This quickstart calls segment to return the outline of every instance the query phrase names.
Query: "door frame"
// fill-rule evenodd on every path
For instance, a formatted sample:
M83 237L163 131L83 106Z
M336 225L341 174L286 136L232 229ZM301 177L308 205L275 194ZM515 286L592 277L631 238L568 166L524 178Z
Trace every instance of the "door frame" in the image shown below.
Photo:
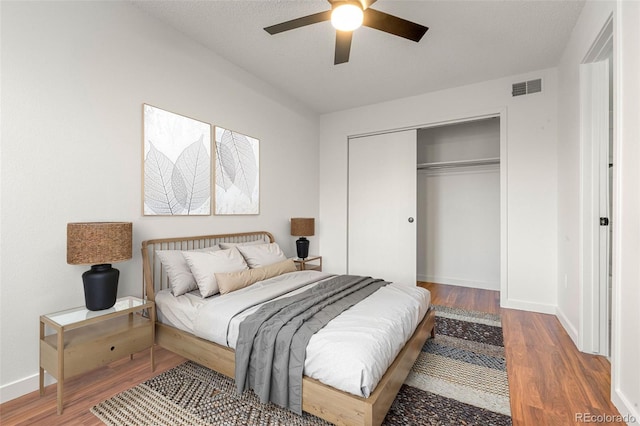
M601 216L600 200L609 189L603 187L600 177L604 153L609 151L609 93L606 99L599 95L591 96L592 89L596 90L603 85L609 86L609 77L613 71L607 65L598 70L596 63L608 62L613 53L613 16L610 16L580 65L580 191L580 279L582 296L580 300L580 324L578 338L578 347L581 351L606 356L610 355L610 333L609 320L611 308L609 292L608 264L612 242L609 240L605 247L601 242L600 235L602 231L598 221ZM592 106L606 104L606 115L594 117L591 113ZM610 222L605 231L609 232ZM594 143L596 136L600 142ZM612 212L607 215L611 220ZM603 75L603 69L607 70Z
M500 118L500 123L500 240L500 305L504 307L508 300L508 264L507 260L508 252L508 213L507 182L508 159L507 144L507 107L498 107L470 112L463 115L442 120L423 123L410 126L353 134L347 136L347 146L348 148L349 139L408 130L416 130L475 121L491 118ZM348 224L346 234L348 243ZM347 160L347 177L348 175L348 158ZM347 190L347 204L349 203ZM347 225L348 223L348 211L347 213ZM347 266L348 264L348 253L347 255Z

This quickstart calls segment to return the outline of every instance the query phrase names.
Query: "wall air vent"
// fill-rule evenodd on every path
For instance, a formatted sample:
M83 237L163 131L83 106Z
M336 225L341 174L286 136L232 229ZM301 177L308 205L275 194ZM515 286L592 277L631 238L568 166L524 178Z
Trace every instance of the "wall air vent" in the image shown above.
M512 85L512 96L517 96L524 95L527 93L526 88L526 82L522 82L520 83L516 83Z
M512 96L517 96L541 92L542 90L542 86L541 79L537 79L535 80L531 80L526 82L516 83L512 85Z

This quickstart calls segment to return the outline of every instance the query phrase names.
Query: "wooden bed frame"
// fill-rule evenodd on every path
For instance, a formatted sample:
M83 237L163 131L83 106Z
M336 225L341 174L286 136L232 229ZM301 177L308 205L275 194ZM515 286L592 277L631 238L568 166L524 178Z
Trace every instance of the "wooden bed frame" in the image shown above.
M435 337L435 311L431 308L419 324L414 333L381 379L373 393L367 399L338 390L306 376L303 379L303 410L337 425L380 425L429 336ZM191 250L209 247L222 242L239 243L260 240L266 242L274 242L273 234L263 231L256 232L147 240L142 242L143 270L143 291L149 300L155 300L155 292L168 287L168 278L156 254L156 250ZM234 350L200 338L192 334L164 324L156 322L156 344L195 362L227 376L233 378L235 371L235 355Z

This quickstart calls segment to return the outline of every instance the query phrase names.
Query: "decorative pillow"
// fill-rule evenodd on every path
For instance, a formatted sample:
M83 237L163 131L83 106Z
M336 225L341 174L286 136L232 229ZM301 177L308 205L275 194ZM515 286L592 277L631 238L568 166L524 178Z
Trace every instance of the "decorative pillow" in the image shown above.
M250 268L258 268L286 260L287 258L277 243L268 243L268 244L237 246L237 248L244 257Z
M223 242L219 243L220 248L223 249L229 249L234 247L252 245L258 245L267 244L264 240L259 240L251 241L239 243L231 243Z
M219 287L220 294L225 294L251 285L260 281L290 272L295 272L297 269L292 259L289 259L266 266L242 271L227 273L214 273Z
M214 273L235 272L249 269L246 263L240 252L235 248L226 250L222 250L211 252L182 252L185 258L197 283L197 286L203 298L214 295L219 292L218 284Z
M156 253L160 259L162 264L166 270L169 281L169 285L174 296L178 296L197 289L197 284L185 259L181 250L157 250ZM192 250L199 252L210 252L220 250L219 246L215 245L210 247Z

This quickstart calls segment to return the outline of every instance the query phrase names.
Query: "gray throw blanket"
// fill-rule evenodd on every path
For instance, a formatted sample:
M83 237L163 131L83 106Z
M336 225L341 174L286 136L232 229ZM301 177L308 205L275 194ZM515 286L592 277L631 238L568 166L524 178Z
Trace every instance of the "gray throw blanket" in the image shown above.
M242 393L245 388L253 388L263 404L270 401L299 414L302 414L302 379L307 345L313 334L320 330L332 319L389 283L368 277L343 275L334 277L317 285L302 293L265 304L255 313L249 316L240 324L235 356L235 378L238 392Z

